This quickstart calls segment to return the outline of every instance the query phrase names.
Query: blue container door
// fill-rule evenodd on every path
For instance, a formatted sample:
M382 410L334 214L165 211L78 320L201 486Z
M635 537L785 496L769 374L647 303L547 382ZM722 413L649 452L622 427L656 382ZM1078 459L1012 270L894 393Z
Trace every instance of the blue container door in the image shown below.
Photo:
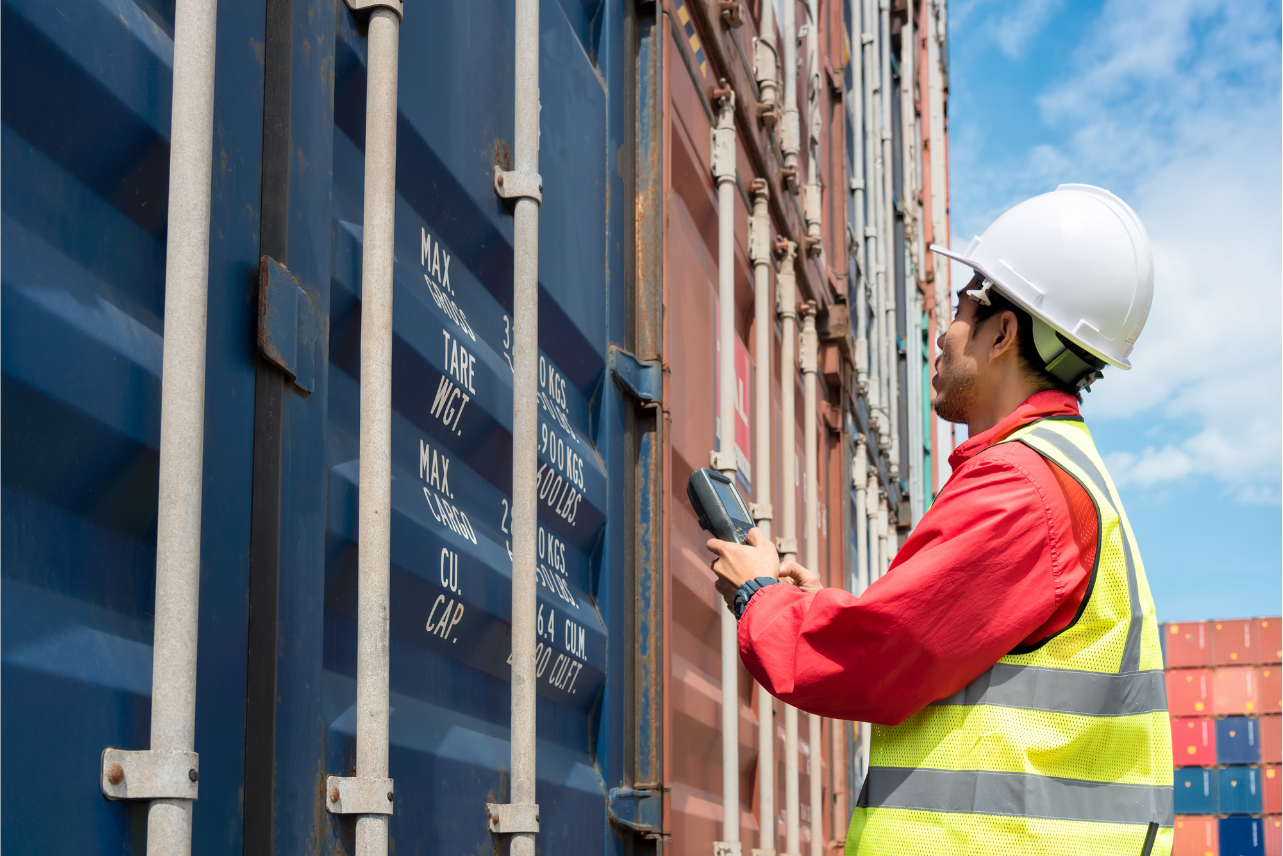
M1258 721L1253 717L1237 716L1224 718L1216 721L1216 745L1217 763L1222 764L1260 764L1261 758Z
M1174 793L1175 813L1185 815L1208 815L1216 813L1216 770L1211 768L1187 767L1176 769L1174 773Z
M1258 817L1223 817L1219 819L1219 856L1264 856L1265 851L1262 819Z
M0 575L3 639L0 718L4 723L2 842L6 853L143 853L146 828L146 804L106 801L99 789L100 754L108 745L134 750L149 748L156 526L174 12L173 0L4 0L2 7L2 189L0 239L3 243L0 412L3 416ZM200 797L193 809L193 853L240 852L245 700L246 612L254 384L253 301L258 248L262 89L263 5L252 2L218 6L205 409L204 479L195 747L200 756Z
M495 165L511 168L513 15L511 2L409 5L401 28L394 291L390 773L397 789L391 835L397 851L431 853L488 852L496 845L486 826L485 803L508 800L511 537L512 217L491 186ZM317 382L311 394L280 380L279 423L255 447L271 471L255 486L261 509L271 509L273 479L280 479L276 506L263 528L279 527L276 573L265 578L253 601L276 629L261 639L277 656L259 662L261 685L275 688L251 738L262 737L271 789L247 810L277 853L352 846L353 822L325 812L324 776L354 774L361 283L367 41L360 21L340 4L332 18L296 1L282 36L293 52L288 87L295 102L333 98L333 124L323 129L311 113L291 108L295 148L281 168L289 175L279 252L318 315ZM624 481L609 474L621 402L606 372L611 287L608 242L618 216L607 207L613 154L622 141L608 133L606 80L590 53L611 16L576 3L542 5L540 170L544 197L540 219L538 781L542 852L603 852L619 845L607 819L607 784L621 708L610 701L607 630L619 537L607 520ZM278 603L263 599L275 583Z
M1259 814L1262 810L1262 798L1260 768L1243 766L1230 766L1219 769L1217 775L1218 797L1218 813L1223 814Z

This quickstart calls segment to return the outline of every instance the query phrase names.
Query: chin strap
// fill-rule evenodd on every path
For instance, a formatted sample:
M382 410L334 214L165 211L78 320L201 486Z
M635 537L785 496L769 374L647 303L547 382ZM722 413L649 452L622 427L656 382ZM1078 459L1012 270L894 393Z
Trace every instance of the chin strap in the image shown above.
M1053 328L1035 315L1032 319L1035 345L1047 371L1059 380L1074 387L1076 392L1089 391L1091 384L1103 377L1102 365L1090 363L1082 358Z

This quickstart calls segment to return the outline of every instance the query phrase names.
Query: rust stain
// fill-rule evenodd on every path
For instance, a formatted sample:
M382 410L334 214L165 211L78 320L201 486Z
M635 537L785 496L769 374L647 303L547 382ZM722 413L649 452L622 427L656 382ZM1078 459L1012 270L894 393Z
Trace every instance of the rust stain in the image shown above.
M505 171L511 171L512 167L512 156L510 148L506 140L496 138L493 142L492 156L494 165Z
M259 42L250 37L251 47L256 59L260 65L264 65L265 61L265 42Z

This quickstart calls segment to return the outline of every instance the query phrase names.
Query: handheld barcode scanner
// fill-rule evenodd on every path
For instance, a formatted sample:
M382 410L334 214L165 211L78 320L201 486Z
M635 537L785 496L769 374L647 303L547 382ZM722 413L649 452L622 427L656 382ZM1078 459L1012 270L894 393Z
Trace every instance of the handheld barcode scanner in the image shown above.
M698 516L700 526L721 540L746 545L748 532L754 525L746 505L731 479L715 470L702 468L693 472L688 480L687 494Z

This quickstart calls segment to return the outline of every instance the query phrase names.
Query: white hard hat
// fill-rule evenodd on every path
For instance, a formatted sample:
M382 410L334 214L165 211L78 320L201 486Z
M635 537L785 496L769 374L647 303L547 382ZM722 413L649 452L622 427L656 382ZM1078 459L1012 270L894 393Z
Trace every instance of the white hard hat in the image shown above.
M1063 184L1054 191L1025 200L1002 215L960 253L932 244L931 250L967 265L992 282L995 289L1033 315L1037 346L1050 371L1059 358L1081 363L1043 324L1106 363L1130 370L1128 356L1146 321L1152 299L1153 261L1147 232L1134 211L1110 191L1084 184Z

